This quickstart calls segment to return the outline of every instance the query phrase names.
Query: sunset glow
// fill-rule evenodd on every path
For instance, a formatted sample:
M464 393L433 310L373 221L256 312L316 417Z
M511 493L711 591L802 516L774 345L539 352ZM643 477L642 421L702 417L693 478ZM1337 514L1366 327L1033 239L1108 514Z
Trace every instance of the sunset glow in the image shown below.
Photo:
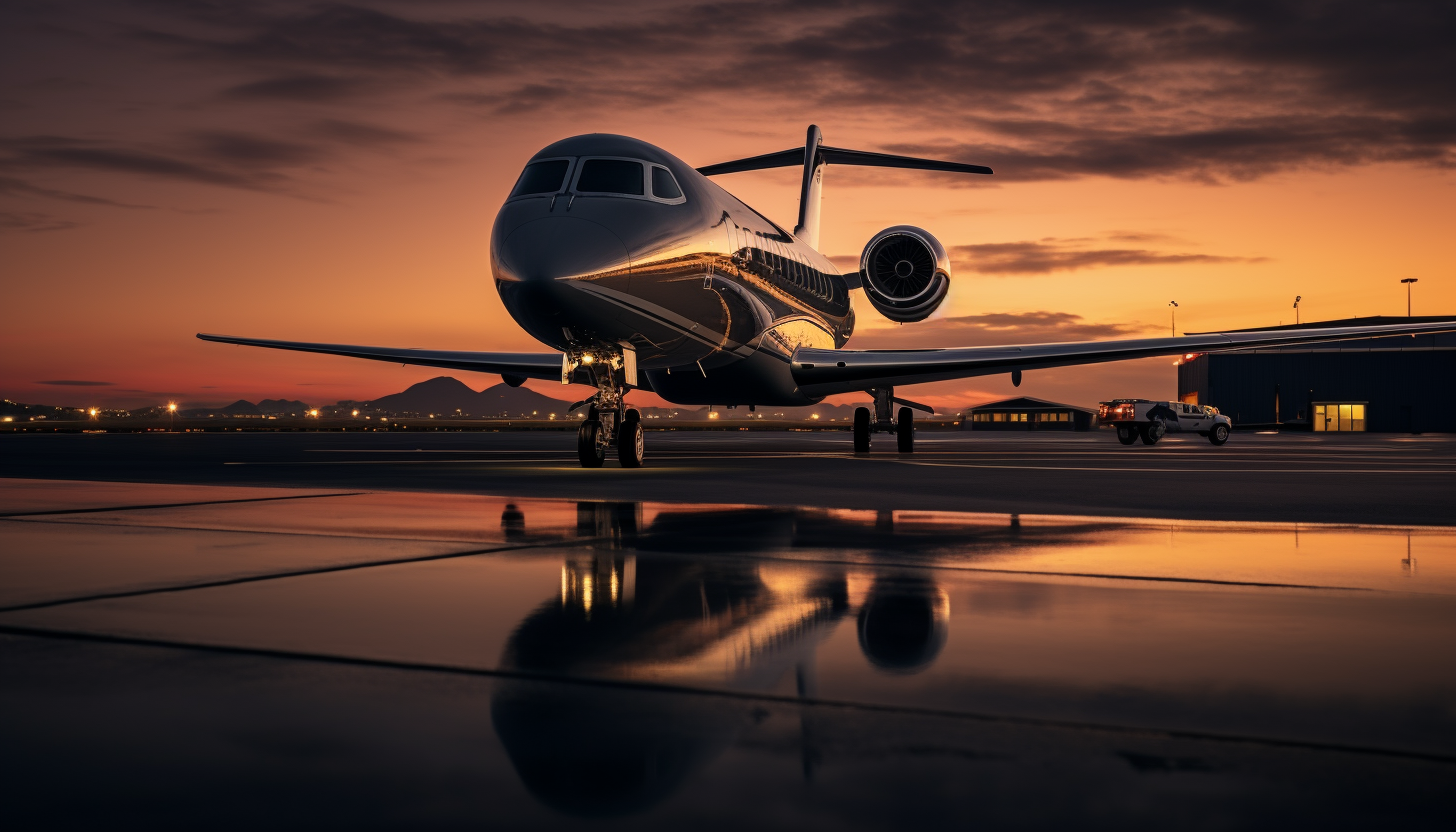
M212 406L275 396L317 405L389 394L445 371L196 342L196 331L288 339L471 350L542 350L505 312L492 285L487 255L490 222L528 156L553 140L589 131L635 135L697 166L795 146L812 120L832 145L990 164L992 177L830 167L826 173L822 249L848 270L875 231L904 222L931 229L949 248L957 270L947 303L928 322L895 326L858 299L854 348L928 347L1166 335L1174 297L1178 333L1272 325L1307 320L1407 313L1456 314L1452 237L1456 130L1448 117L1453 51L1424 6L1261 5L1229 11L1054 4L1023 13L1012 6L860 3L734 15L708 4L245 5L39 4L3 12L4 126L0 130L0 259L8 313L0 338L0 393L13 400L81 406ZM1115 396L1173 397L1172 362L1160 359L1029 373L1015 394L1083 404ZM782 225L794 225L799 172L785 169L718 176L716 181ZM1001 376L908 387L906 395L945 409L1013 394ZM475 390L499 382L496 376L455 374ZM529 386L559 399L579 398L548 382Z

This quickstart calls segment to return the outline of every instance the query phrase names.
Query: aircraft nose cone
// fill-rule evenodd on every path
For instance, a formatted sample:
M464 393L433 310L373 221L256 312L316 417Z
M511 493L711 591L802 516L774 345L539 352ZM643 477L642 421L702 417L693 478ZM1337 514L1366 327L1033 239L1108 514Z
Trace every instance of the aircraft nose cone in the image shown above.
M539 283L558 280L600 277L615 273L626 274L630 264L627 249L620 239L607 228L589 220L571 217L544 217L527 223L510 233L495 251L496 278L510 282Z

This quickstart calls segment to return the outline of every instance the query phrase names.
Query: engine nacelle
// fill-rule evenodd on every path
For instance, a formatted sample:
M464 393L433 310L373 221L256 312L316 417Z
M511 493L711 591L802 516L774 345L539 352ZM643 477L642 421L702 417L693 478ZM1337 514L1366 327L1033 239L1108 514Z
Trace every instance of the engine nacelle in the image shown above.
M903 225L889 228L876 234L865 247L860 262L861 284L874 308L890 320L905 323L923 320L938 308L946 296L950 283L950 262L945 249L935 237L923 229Z

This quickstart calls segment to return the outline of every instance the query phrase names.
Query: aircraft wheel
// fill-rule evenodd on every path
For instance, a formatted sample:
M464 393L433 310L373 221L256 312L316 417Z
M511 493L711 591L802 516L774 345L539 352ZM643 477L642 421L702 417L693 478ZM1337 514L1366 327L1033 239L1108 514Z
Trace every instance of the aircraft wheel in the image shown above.
M623 468L638 468L642 466L645 458L645 448L644 431L640 422L640 415L636 409L628 410L627 415L619 429L617 444L619 462Z
M605 458L605 447L597 440L603 428L601 422L594 419L589 419L582 422L578 430L578 443L577 448L580 465L584 468L598 468L603 465Z
M1139 439L1139 433L1133 426L1125 425L1118 425L1116 428L1117 438L1122 445L1126 446L1134 444Z
M1154 445L1165 434L1165 427L1161 421L1155 420L1153 422L1140 428L1139 432L1141 440L1145 445Z
M912 453L914 449L913 416L911 409L907 407L903 407L898 411L896 428L898 451L902 453Z
M855 410L853 426L853 446L856 453L868 452L870 448L870 439L871 415L869 409L865 407L860 407Z
M1229 429L1227 425L1220 424L1214 426L1208 434L1208 438L1211 443L1216 446L1221 446L1228 440L1230 433Z

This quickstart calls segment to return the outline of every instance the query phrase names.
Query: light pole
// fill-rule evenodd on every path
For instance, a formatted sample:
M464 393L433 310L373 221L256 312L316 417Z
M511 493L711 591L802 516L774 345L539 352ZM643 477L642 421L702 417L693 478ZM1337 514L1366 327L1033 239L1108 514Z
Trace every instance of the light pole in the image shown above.
M1296 312L1296 325L1298 326L1300 322L1299 308L1299 304L1302 299L1302 296L1296 296L1294 302L1293 307Z
M1399 281L1407 286L1408 294L1408 302L1407 317L1411 318L1411 286L1419 280L1415 278L1407 278Z
M1169 301L1170 313L1170 336L1176 337L1176 308L1180 305L1175 301Z
M177 408L176 403L169 403L167 407L169 414L169 431L175 431L175 415Z

